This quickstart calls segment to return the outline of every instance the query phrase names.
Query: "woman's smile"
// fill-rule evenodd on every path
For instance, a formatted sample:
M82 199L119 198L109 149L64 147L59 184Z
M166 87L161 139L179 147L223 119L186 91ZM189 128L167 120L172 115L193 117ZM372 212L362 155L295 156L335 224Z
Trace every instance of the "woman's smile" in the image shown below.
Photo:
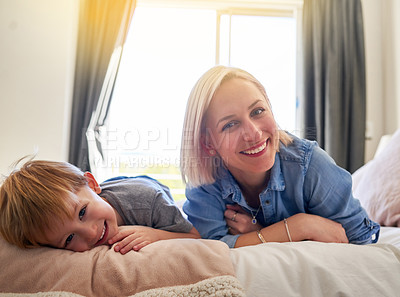
M255 146L250 148L251 149L244 150L239 153L250 156L254 156L255 157L261 155L266 150L267 146L268 142L269 144L269 139L267 139L267 140L258 145Z

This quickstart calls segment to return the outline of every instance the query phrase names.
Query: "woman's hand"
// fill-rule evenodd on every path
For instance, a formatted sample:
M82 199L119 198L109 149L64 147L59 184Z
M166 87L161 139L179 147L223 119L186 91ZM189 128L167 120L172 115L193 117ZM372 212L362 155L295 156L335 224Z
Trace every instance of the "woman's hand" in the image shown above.
M230 205L226 205L227 208L224 214L225 219L229 229L229 233L234 235L239 234L243 234L258 230L263 227L259 224L252 224L252 216L245 211L242 207L236 204L234 205Z
M320 216L308 214L301 213L293 216L287 219L288 225L293 241L310 240L315 241L326 242L345 243L349 242L344 229L341 224L326 218Z
M156 241L160 239L158 235L160 230L155 229L150 227L136 225L132 226L119 226L119 232L107 242L111 245L118 242L113 249L117 252L120 252L121 254L125 254L131 250L138 251L145 246Z

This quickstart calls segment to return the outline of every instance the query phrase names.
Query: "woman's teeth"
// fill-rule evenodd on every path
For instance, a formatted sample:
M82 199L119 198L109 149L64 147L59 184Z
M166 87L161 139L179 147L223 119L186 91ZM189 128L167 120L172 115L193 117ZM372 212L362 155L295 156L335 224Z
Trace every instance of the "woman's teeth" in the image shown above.
M254 149L250 150L243 151L244 154L250 154L248 155L255 154L256 154L260 152L266 148L266 143L265 141L262 145Z

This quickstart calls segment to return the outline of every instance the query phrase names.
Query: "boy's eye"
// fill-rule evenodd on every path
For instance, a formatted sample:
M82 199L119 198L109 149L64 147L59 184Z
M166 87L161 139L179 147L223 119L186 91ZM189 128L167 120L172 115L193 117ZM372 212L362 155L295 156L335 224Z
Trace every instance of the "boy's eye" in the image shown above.
M74 236L74 234L70 234L67 238L65 242L65 247L69 246L68 245L72 240Z
M79 213L79 219L83 219L82 218L85 214L86 210L86 206L82 208Z

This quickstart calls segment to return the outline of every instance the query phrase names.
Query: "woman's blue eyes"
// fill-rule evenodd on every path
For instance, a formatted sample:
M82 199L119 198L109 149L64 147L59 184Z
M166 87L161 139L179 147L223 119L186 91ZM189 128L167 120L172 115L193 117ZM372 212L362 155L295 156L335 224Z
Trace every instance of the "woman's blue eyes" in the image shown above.
M230 128L234 126L236 123L237 122L229 122L229 123L225 125L222 127L222 131L226 131L225 130Z
M250 114L251 117L257 116L261 114L265 111L265 108L261 108L261 107L252 111ZM234 126L239 122L237 121L232 121L228 123L222 127L222 131L226 131L225 130L233 127Z
M264 112L266 110L263 108L259 108L255 109L255 110L251 112L251 116L256 116Z

